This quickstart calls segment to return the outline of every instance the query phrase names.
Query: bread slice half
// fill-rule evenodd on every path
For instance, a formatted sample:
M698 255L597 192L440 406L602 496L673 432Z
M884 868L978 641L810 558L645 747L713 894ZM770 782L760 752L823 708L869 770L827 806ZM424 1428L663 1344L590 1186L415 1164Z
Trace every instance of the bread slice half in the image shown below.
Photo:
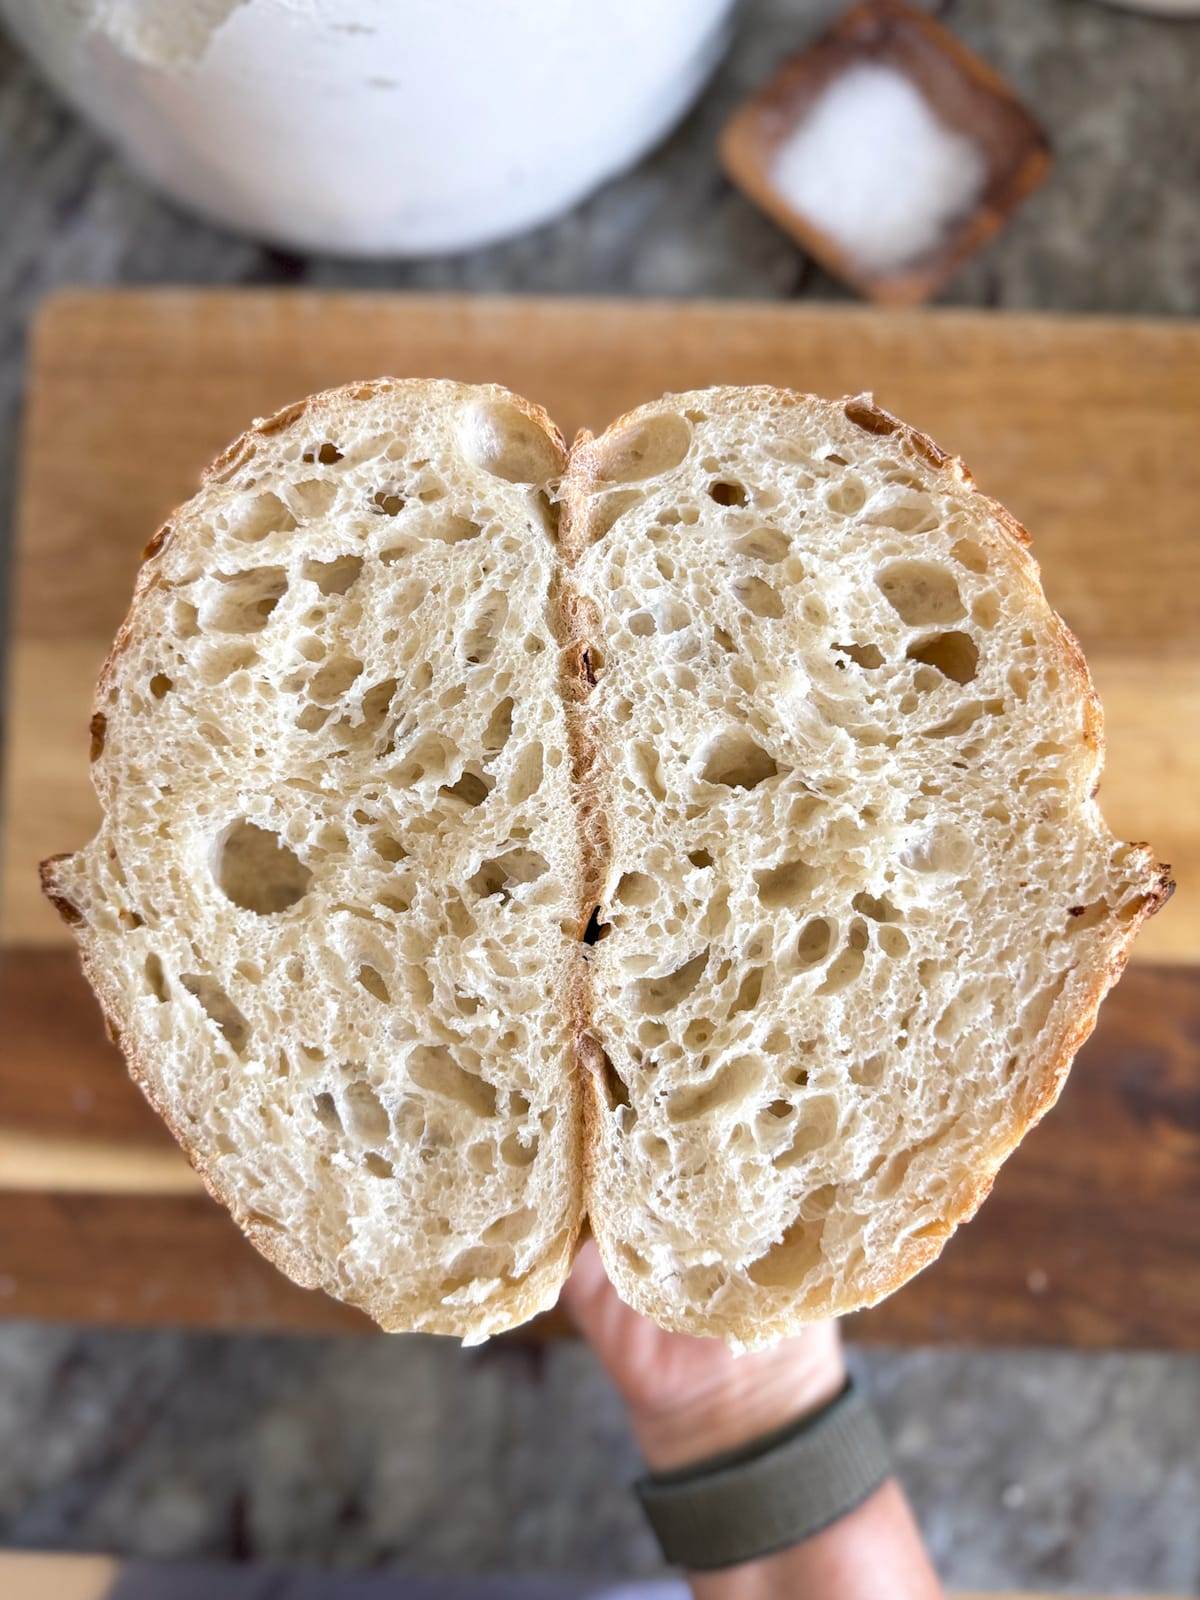
M1101 763L1101 714L1078 645L1045 600L1023 530L930 441L863 398L834 403L774 389L720 389L666 397L567 450L545 413L501 389L384 380L322 394L254 426L209 469L200 491L151 542L129 615L98 685L91 754L104 822L89 847L43 865L46 889L77 932L85 968L134 1074L204 1176L260 1249L292 1276L363 1307L384 1326L486 1338L554 1302L586 1216L621 1296L664 1326L752 1346L881 1298L934 1258L1026 1129L1051 1105L1141 922L1170 892L1148 847L1114 841L1093 799Z

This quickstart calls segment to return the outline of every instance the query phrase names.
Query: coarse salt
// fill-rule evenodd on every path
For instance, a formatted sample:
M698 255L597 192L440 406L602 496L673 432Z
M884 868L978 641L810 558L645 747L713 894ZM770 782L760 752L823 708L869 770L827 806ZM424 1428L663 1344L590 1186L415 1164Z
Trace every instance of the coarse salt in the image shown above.
M975 142L945 126L910 79L895 68L865 64L847 69L824 90L806 116L777 149L771 171L772 181L793 209L805 215L869 272L882 273L904 269L936 246L977 201L988 172L983 152Z

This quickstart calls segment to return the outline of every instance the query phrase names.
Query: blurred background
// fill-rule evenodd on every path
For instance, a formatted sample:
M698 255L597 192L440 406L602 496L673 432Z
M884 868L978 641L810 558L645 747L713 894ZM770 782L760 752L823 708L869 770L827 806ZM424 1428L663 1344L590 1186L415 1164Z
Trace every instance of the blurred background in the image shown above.
M0 518L10 570L24 466L18 460L31 379L31 325L49 295L87 285L735 299L839 307L861 296L1008 313L1099 313L1159 320L1128 349L1170 367L1171 394L1200 407L1195 318L1200 312L1200 27L1183 6L1115 7L1088 0L952 0L927 10L999 75L1021 119L964 157L929 129L925 165L885 173L929 202L929 239L916 242L938 271L918 288L906 262L877 276L847 270L846 219L794 205L777 156L821 93L821 76L763 103L763 85L845 10L824 0L561 5L167 4L2 2L0 37ZM570 1340L512 1341L469 1353L430 1339L255 1331L253 1316L182 1330L114 1303L72 1321L70 1293L21 1298L32 1178L0 1148L0 1314L0 1481L0 1544L11 1548L428 1573L580 1574L599 1580L659 1572L657 1553L626 1486L638 1467L617 1402L587 1351ZM1135 1277L1111 1286L1106 1320L1060 1306L1042 1341L1036 1303L1050 1286L1013 1213L1003 1238L1026 1305L1008 1319L961 1311L939 1327L935 1266L921 1311L851 1349L884 1415L902 1473L945 1581L954 1589L1200 1594L1200 1370L1194 1237L1200 1145L1200 1009L1187 940L1178 938L1137 1005L1179 1021L1158 1056L1137 1057L1131 1023L1095 1045L1098 1074L1140 1062L1103 1137L1145 1143L1159 1163L1126 1200L1155 1219L1148 1251L1179 1245L1142 1326ZM3 1091L26 1108L29 983L10 927ZM1194 587L1175 596L1178 704L1195 708L1200 635ZM913 68L951 125L974 126L937 62ZM85 1221L77 1183L49 1212L59 1241ZM1193 773L1198 726L1174 718L1178 764ZM1057 1206L1089 1199L1042 1188L1042 1228L1051 1233ZM1042 1177L1055 1162L1055 1119L1039 1132ZM1092 1249L1107 1250L1099 1189ZM47 351L68 367L70 329ZM743 143L718 149L735 112ZM1118 428L1120 381L1103 400ZM26 626L10 593L9 638Z

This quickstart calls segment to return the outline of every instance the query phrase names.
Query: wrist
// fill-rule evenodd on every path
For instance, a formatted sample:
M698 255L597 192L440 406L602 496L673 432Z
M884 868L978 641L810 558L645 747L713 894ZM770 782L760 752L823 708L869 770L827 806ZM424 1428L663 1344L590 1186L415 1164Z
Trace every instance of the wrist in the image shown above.
M834 1323L813 1325L800 1336L767 1350L731 1360L700 1378L684 1392L631 1407L631 1426L651 1472L674 1471L741 1447L825 1407L846 1385L845 1363Z

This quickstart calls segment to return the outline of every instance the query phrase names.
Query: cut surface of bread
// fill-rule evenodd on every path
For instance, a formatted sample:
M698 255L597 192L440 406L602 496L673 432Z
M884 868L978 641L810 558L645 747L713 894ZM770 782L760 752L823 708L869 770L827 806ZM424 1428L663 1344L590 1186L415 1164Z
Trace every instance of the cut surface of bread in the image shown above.
M934 1258L1027 1128L1050 1106L1140 923L1171 887L1148 847L1113 840L1093 798L1101 762L1101 715L1077 644L1044 598L1023 530L938 448L863 397L838 403L766 388L669 395L566 449L546 415L502 389L384 379L315 397L249 430L210 470L199 493L155 539L97 693L92 768L105 820L89 847L43 865L46 889L75 928L87 973L135 1075L215 1192L263 1252L295 1278L362 1306L384 1326L486 1338L554 1302L587 1217L620 1295L664 1326L753 1346L881 1298Z

